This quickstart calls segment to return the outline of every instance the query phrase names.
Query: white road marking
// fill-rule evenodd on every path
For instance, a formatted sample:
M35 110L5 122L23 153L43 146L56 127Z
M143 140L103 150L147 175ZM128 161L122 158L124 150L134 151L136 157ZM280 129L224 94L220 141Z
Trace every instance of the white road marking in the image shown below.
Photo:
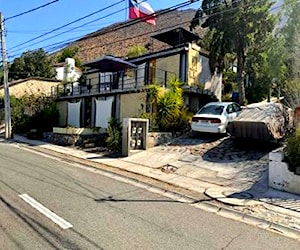
M28 195L26 194L21 194L20 197L21 198L26 202L36 209L41 213L47 217L55 223L59 225L62 229L67 229L73 227L70 223L66 221L62 218L57 215L47 208Z

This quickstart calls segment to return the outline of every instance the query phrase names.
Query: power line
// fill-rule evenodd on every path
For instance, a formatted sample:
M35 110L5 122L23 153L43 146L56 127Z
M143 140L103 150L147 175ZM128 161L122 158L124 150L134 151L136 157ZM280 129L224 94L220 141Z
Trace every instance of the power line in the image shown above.
M85 18L100 12L118 4L122 2L124 2L124 0L123 0L105 8L90 14L82 18L76 20L72 22L55 29L48 32L25 42L15 46L9 49L9 53L14 53L20 50L27 48L28 46L23 47L18 49L13 49L35 40L51 33L81 20ZM49 40L60 35L74 30L75 29L80 28L91 23L98 21L102 19L120 12L124 10L128 9L128 7L122 9L109 14L93 20L76 27L71 29L71 30L66 31L53 36L37 42L29 45L30 46ZM167 11L172 8L176 8L177 9L181 7L184 7L191 4L191 1L187 1L173 6L162 11L157 12L152 14L148 17L155 16L162 14L167 10ZM141 21L144 18L138 18L125 23L125 25L129 25L129 26ZM142 0L141 3L146 1L147 0ZM124 27L122 27L117 28L120 29ZM200 0L195 0L198 1Z
M97 32L96 30L97 35L103 35L121 29L128 27L137 23L141 21L143 19L141 18L137 19L136 19L128 21L118 26L114 27L110 29L105 28L101 30L103 31ZM154 16L158 16L163 15L176 10L190 5L195 3L199 1L200 0L197 0L192 2L190 1L183 2L179 4L170 7L158 12L151 14ZM81 38L86 38L93 35L90 34L85 37L80 36L64 41L52 44L46 46L46 48L51 46L53 47L48 50L53 51L54 51L66 46L67 46L77 41ZM103 46L111 44L109 43L105 44L98 45L85 49L83 50L89 50L99 46ZM145 34L153 33L153 31L149 31L151 32L142 33L136 36L141 36ZM211 16L219 14L220 14L224 11L219 12L212 15ZM191 21L189 21L178 24L179 25L190 22ZM11 55L13 56L9 56L9 58L13 58L17 55ZM124 38L116 42L121 42L125 39ZM212 10L220 6L215 6L214 8L211 8ZM130 38L126 38L126 40L132 39ZM169 28L174 26L170 26L166 28ZM236 9L234 8L233 8L229 10ZM208 16L204 17L207 18Z
M32 46L43 42L51 39L66 33L68 33L74 30L82 27L86 25L84 24L79 26L78 26L63 32L61 32L59 33L44 39L36 42L35 43L31 43L30 46ZM121 9L121 10L116 11L112 13L106 15L100 18L96 19L96 21L100 20L120 12L124 10L125 9ZM16 51L20 50L21 50L28 47L28 46L20 48ZM95 21L91 21L85 24L89 24ZM11 51L13 52L17 50L15 50ZM48 34L50 34L49 31Z
M100 31L96 31L97 35L101 35L113 32L133 25L144 19L142 18L138 18L133 20L125 22L126 23L120 24L120 25L108 30L104 28L104 30ZM163 15L178 9L190 5L191 3L190 1L186 1L186 2L181 3L173 6L166 9L152 14L150 17L153 16L157 17L158 16ZM74 38L76 39L71 39L69 40L73 42L79 39L77 38L79 37ZM86 36L87 37L92 36L93 33ZM70 43L70 42L66 43L64 44L67 45ZM97 19L93 21L96 21L100 18ZM85 38L81 36L80 38ZM90 23L89 21L88 25ZM200 0L195 0L198 1Z
M207 19L207 18L215 16L232 11L240 7L241 6L237 6L229 9L217 12L210 15L205 16L198 18L201 20ZM114 43L122 42L128 40L136 38L144 35L148 35L154 32L152 31L148 31L150 32L144 32L137 35L136 36L132 36L127 38L123 38L119 40L115 40ZM93 49L101 46L105 46L110 44L112 44L108 42L108 43L97 44L97 45L83 49L80 50L83 51L84 51ZM99 33L99 35L103 35L124 27L119 28L119 26L117 29L111 30L107 32ZM157 32L173 27L174 27L174 25L170 25L170 26L162 28L162 29L155 31ZM282 4L278 6L275 6L269 10L271 11L275 10L281 7L282 5ZM187 21L177 24L177 26L180 25L186 24L192 22L190 21ZM66 43L63 45L66 46L75 41L70 41L72 42ZM253 6L253 4L250 4L245 7L249 7ZM54 47L54 49L59 49L59 47Z
M21 16L32 12L45 7L50 5L59 1L60 0L55 0L51 2L45 4L29 10L13 16L6 18L3 20L5 21L18 17L20 17Z
M78 41L78 39L82 38L82 36L78 36L78 37L52 44L46 46L46 48L48 47L51 52L59 49L60 48L67 46L77 41ZM105 29L101 32L94 32L98 35L103 35L132 25L140 21L140 20L135 19L113 28L108 30L104 28ZM240 8L240 6L236 6L229 9L224 10L214 13L213 14L204 16L199 18L201 20L205 19L225 13L230 12L238 8ZM158 13L153 13L157 15L156 16L168 13L177 9L170 9L173 7L170 7ZM85 50L89 50L98 47L103 46L111 44L109 43L105 44L98 44L95 46L84 49ZM113 42L120 42L134 38L134 37L130 37L125 39L124 38ZM137 37L151 33L153 33L153 31L148 32L142 33L136 36L135 37ZM280 6L274 6L274 7L269 10L271 11L280 8L281 4ZM256 3L252 3L248 5L245 7L250 7L254 5ZM189 22L191 21L187 21L179 24L177 25L181 25ZM189 4L186 3L188 2L181 3L184 4L188 4L186 5L192 4L188 0ZM215 6L214 8L210 8L213 9L217 8L220 6ZM16 56L17 55L12 55L14 56L9 56L9 58ZM90 35L85 36L88 37L92 35ZM169 28L174 26L169 26L171 27L166 27ZM49 48L51 46L53 47Z
M6 29L6 33L8 34L9 33L20 34L20 35L32 33L30 34L40 34L42 32L46 32L50 31L49 29L35 30L34 29L30 30L16 29L18 30L10 29ZM81 29L77 31L89 31L94 28L97 27L99 28L99 24L95 24L93 25L86 25L86 29ZM101 22L100 25L110 25L116 23L113 21L109 21L111 22ZM67 30L67 28L65 29L61 29L63 30ZM71 27L74 28L76 27Z
M8 51L13 50L11 49L17 48L28 43L36 40L42 37L52 33L58 30L66 27L70 25L80 21L96 14L108 9L117 5L125 1L126 0L122 0L110 5L104 8L102 8L85 16L68 23L52 30L48 32L42 34L36 37L19 44L12 47L13 48L8 49Z

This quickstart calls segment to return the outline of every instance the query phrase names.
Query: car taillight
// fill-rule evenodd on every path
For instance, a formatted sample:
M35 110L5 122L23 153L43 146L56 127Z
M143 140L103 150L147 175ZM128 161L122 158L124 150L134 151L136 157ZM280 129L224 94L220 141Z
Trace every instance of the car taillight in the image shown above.
M209 122L212 123L221 123L221 120L219 119L210 119Z
M221 120L217 118L213 118L197 117L193 117L192 120L192 122L197 122L212 123L221 123Z

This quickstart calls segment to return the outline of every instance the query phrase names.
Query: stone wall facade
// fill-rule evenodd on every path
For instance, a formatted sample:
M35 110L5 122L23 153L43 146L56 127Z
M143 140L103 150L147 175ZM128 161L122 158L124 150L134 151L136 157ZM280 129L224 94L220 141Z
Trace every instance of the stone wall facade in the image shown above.
M194 16L195 16L196 10L192 9L180 11L173 11L157 16L156 26L143 22L137 22L132 25L129 25L130 21L123 22L111 25L105 28L101 29L82 38L71 44L70 47L75 47L79 48L77 56L81 61L86 62L94 60L104 55L112 55L118 57L126 57L129 48L138 45L144 46L148 43L149 50L152 52L170 47L170 46L150 37L153 33L160 32L165 29L170 29L179 26L183 27L189 30L190 23ZM196 27L195 32L201 37L203 37L204 31L201 27Z
M173 137L172 133L168 132L151 132L149 133L148 134L148 147L150 148L166 143L172 139Z
M93 147L105 147L106 145L105 138L106 140L107 134L103 133L96 135L90 135L70 134L64 134L48 133L44 133L44 140L53 144L63 146L72 146L84 148Z
M96 135L91 135L69 134L64 134L48 132L43 135L45 141L52 143L56 145L65 146L88 147L105 147L106 145L105 140L108 134L104 133L100 133ZM149 133L148 134L148 148L150 148L166 143L171 139L173 138L172 133L164 132L151 132Z

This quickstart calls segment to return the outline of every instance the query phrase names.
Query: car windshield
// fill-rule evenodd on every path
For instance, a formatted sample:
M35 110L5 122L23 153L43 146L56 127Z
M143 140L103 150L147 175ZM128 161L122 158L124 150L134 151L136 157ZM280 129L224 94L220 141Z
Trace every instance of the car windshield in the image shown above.
M197 114L206 114L217 115L221 115L223 111L224 107L225 106L215 105L208 105L210 106L203 107L203 108L199 110Z

